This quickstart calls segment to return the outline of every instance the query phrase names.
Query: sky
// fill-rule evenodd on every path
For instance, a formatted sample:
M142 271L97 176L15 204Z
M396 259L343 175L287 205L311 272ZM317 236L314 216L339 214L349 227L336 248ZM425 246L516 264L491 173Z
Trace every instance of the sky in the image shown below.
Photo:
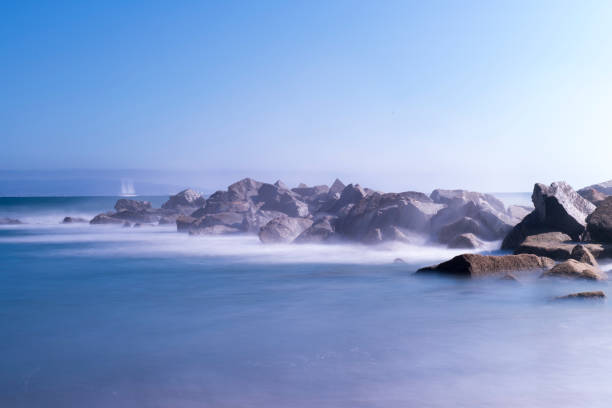
M1 3L0 48L0 169L6 174L86 171L167 174L174 184L195 183L207 188L222 188L231 180L247 176L312 184L331 183L335 177L388 191L464 188L480 191L530 191L534 183L566 180L578 188L612 178L612 23L611 1L241 1L110 1L101 2L24 0Z

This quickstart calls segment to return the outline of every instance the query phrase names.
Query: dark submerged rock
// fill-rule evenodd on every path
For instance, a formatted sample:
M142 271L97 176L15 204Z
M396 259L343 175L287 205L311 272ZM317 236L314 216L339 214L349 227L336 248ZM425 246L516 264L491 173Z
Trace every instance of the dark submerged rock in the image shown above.
M0 217L0 225L16 225L23 224L23 222L17 219L14 219L6 217Z
M606 298L605 292L601 291L588 291L586 292L582 292L574 293L562 296L555 297L555 300L589 300L587 299L594 300L602 300Z
M62 224L82 223L86 223L89 221L85 219L78 217L73 217L67 216L62 220Z
M455 257L450 260L437 265L419 269L416 273L429 273L433 272L463 277L470 277L474 278L487 276L516 271L539 271L546 270L555 264L552 259L529 254L496 256L473 254L464 254Z

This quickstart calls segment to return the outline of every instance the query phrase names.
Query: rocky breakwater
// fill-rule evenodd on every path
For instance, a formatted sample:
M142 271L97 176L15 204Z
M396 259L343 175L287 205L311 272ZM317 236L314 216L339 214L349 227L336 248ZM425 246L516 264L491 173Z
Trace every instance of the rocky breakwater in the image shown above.
M563 261L570 259L574 250L578 244L582 244L595 258L608 257L612 254L612 234L607 238L605 225L610 224L612 233L612 198L607 198L597 207L575 191L566 182L556 182L548 186L541 184L535 184L532 196L535 209L510 231L502 243L502 249L513 250L515 254L532 254L550 257L556 260Z
M172 196L163 204L161 208L153 208L150 202L130 199L119 199L114 206L115 211L111 211L96 215L90 222L90 224L121 224L125 225L138 224L174 224L181 215L187 213L191 213L205 205L205 200L202 195L190 189L181 191L177 194Z

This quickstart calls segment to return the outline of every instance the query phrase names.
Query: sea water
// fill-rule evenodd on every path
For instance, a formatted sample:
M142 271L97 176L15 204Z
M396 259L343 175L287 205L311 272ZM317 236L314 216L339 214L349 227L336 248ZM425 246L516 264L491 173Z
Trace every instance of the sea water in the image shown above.
M447 259L458 252L434 246L418 247L397 244L375 248L353 245L261 245L254 236L192 237L177 233L173 227L124 228L112 226L60 225L63 216L89 216L111 208L116 198L88 198L0 199L0 215L28 220L29 224L0 227L0 407L590 407L608 407L612 398L612 310L607 302L558 302L553 297L583 290L608 290L607 284L549 281L524 276L521 284L495 280L475 281L413 275L417 268ZM407 263L392 263L399 256ZM164 200L153 197L156 206Z

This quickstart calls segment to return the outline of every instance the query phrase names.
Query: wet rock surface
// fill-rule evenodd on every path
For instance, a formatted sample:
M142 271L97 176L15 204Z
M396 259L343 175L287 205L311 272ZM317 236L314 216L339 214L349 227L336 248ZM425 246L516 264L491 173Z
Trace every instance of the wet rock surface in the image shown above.
M529 254L496 256L490 255L468 254L464 254L455 257L450 260L437 265L419 269L417 273L421 274L426 273L436 273L445 274L462 277L470 277L475 278L501 274L506 272L527 271L540 271L547 270L555 265L552 259Z

